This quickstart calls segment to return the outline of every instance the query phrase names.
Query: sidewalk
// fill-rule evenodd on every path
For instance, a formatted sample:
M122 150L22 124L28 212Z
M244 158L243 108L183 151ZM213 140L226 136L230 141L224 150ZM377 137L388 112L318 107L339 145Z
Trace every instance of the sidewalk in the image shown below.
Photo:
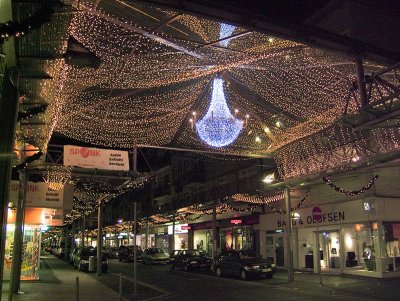
M351 275L344 275L322 274L322 285L320 285L320 275L312 273L296 271L294 277L294 282L288 283L287 280L287 273L279 270L273 279L269 280L269 284L273 286L278 286L283 288L320 293L322 297L327 294L331 294L342 297L348 297L355 301L358 300L374 300L396 301L400 300L400 283L399 279L384 279Z
M40 273L41 279L37 281L25 281L21 282L21 291L25 293L21 295L13 295L13 301L33 301L47 301L51 300L62 301L76 301L76 277L79 277L79 301L86 301L92 300L101 301L114 301L119 300L118 293L104 285L86 273L81 273L65 262L50 255L51 256L42 256ZM4 282L3 286L2 301L8 300L8 290L9 282ZM127 300L123 298L122 300Z

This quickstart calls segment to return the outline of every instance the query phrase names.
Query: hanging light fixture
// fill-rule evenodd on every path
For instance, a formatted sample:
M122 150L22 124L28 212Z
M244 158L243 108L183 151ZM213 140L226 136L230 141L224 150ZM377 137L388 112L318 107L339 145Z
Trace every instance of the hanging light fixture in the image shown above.
M46 170L43 177L44 181L48 184L49 189L54 190L52 191L57 191L61 189L70 181L71 177L72 166L67 166L59 165L61 166L55 165L57 166L47 166Z
M236 140L243 128L244 121L232 115L228 107L223 88L223 79L219 78L215 78L213 84L211 102L207 112L205 116L195 123L197 133L201 139L209 145L216 147L222 147L230 144Z

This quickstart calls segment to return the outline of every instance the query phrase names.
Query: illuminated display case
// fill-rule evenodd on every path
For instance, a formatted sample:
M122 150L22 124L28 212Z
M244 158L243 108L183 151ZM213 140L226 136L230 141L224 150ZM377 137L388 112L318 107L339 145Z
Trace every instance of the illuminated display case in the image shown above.
M25 225L24 230L22 250L21 279L22 280L39 280L39 255L41 231L40 230L40 225ZM7 224L6 240L5 253L4 276L4 280L10 280L10 273L12 266L12 261L14 246L13 247L14 228L15 230L14 224Z

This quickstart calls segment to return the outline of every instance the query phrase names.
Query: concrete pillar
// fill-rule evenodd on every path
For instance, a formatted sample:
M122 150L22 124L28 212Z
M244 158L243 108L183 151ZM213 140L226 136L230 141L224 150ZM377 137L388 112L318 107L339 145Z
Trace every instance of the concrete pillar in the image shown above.
M291 208L290 191L289 187L285 187L285 194L286 216L286 227L285 231L286 235L286 261L288 273L288 282L292 282L294 280L293 259L292 233L292 229Z
M101 275L102 255L102 210L101 203L99 203L98 210L98 218L97 237L97 275L99 276Z

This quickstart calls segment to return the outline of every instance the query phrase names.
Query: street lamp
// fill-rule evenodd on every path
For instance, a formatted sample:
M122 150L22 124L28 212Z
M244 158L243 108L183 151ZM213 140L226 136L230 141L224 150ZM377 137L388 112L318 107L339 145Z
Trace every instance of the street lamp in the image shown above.
M288 282L294 282L293 257L292 234L292 216L291 208L290 191L290 187L283 182L274 183L275 178L273 173L266 176L262 181L265 183L269 184L270 187L279 188L284 188L285 201L286 213L286 222L287 220L285 232L286 242L286 256L287 260L288 278Z

